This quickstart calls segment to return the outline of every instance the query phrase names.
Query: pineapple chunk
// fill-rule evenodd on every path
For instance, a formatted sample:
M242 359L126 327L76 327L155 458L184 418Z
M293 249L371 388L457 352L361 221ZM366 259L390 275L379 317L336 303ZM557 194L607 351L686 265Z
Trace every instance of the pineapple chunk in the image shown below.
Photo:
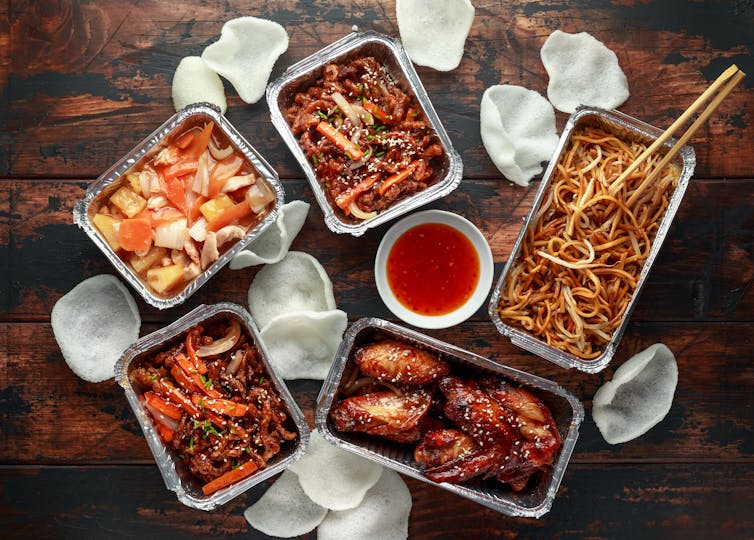
M161 259L167 255L167 250L162 247L153 246L145 256L135 256L130 259L131 265L138 274L142 274L157 263Z
M121 248L118 240L119 235L117 229L121 222L122 221L104 214L96 214L92 220L94 224L103 236L111 248L116 252Z
M206 202L200 206L200 211L201 211L208 223L216 217L222 214L226 210L235 204L229 196L225 194L222 194Z
M174 264L172 265L156 268L152 268L147 271L147 282L157 293L161 294L178 285L183 279L185 268L182 264Z
M110 202L116 206L120 210L129 218L132 218L141 212L147 205L147 201L127 186L123 186L114 193L110 198Z
M126 175L126 179L127 179L131 188L136 194L141 195L140 174L138 173L129 173Z

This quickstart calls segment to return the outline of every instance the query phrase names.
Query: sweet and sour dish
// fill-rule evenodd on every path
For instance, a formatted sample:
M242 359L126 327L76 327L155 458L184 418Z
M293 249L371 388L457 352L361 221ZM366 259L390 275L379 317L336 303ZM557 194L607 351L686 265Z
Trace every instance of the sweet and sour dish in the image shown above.
M324 190L328 193L335 207L346 216L361 220L370 219L399 200L422 190L437 181L439 158L445 153L415 97L403 91L384 66L373 57L364 56L345 63L331 62L323 65L322 76L304 91L297 93L285 113L288 122Z
M260 353L233 317L216 322L192 327L183 340L135 363L130 372L130 379L141 392L140 398L148 412L162 440L203 484L202 491L207 495L233 484L264 468L289 441L293 441L299 436L281 398L260 359Z
M384 339L356 349L350 373L346 372L337 401L329 413L336 431L362 433L413 446L414 459L427 478L435 482L460 483L476 477L492 478L509 485L514 492L523 490L532 476L552 464L561 446L561 439L550 410L534 394L500 377L475 373L454 367L435 354L394 339Z

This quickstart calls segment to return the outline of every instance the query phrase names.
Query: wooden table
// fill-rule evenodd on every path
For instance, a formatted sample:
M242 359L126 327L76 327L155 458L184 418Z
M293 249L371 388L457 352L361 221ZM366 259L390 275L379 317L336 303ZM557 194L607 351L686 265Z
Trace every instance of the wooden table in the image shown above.
M430 206L460 213L478 224L490 243L499 275L537 188L512 186L495 170L480 141L478 111L483 89L498 83L518 84L545 93L548 79L538 51L552 30L589 31L615 51L628 78L632 95L620 110L664 128L731 62L751 73L693 140L697 158L696 173L611 367L596 376L565 370L515 347L495 331L484 310L459 327L428 333L492 359L555 380L582 399L588 412L578 444L551 512L539 520L509 518L424 483L407 480L414 499L409 528L411 538L741 538L754 536L754 368L754 159L754 9L751 2L582 1L495 2L475 0L476 16L460 67L449 74L418 67L420 76L464 163L464 181L453 194ZM290 36L289 50L276 62L273 79L287 66L358 27L398 35L393 1L202 2L11 2L0 6L0 91L2 95L0 173L0 536L7 538L197 537L258 538L241 514L267 488L263 484L211 514L184 508L164 486L121 389L112 381L94 385L78 379L66 366L51 332L49 315L56 300L86 277L115 271L91 241L72 222L72 207L89 183L171 114L171 76L181 57L199 53L218 37L223 21L252 14L284 24ZM322 262L334 283L336 300L352 321L364 316L390 317L373 284L372 260L386 226L358 238L330 234L299 167L272 126L265 101L246 106L228 86L228 118L276 168L284 180L287 200L304 199L314 204L293 249L308 251ZM678 356L679 382L672 409L663 422L640 439L612 447L604 442L589 414L592 395L631 354L661 340ZM225 268L184 305L161 313L138 299L145 335L204 302L231 301L243 304L255 268L234 271ZM299 381L289 385L311 424L319 381ZM567 116L558 112L559 129Z

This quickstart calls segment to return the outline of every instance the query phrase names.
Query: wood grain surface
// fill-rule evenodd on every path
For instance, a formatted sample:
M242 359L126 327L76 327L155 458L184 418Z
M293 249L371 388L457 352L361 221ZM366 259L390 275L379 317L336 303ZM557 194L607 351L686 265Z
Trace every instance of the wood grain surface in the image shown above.
M464 164L464 179L457 191L429 206L463 214L480 228L493 250L496 278L510 254L539 182L523 189L503 179L488 157L479 135L479 104L483 90L494 84L515 84L546 93L548 79L538 52L551 31L590 32L615 52L629 82L631 96L619 110L662 128L667 126L732 62L750 74L693 139L697 162L694 176L612 364L596 376L565 370L514 346L494 329L483 306L466 324L426 333L505 364L554 380L583 401L587 412L576 448L551 512L539 520L511 518L421 482L407 478L413 501L408 530L411 539L581 539L754 538L754 187L754 5L748 1L642 0L546 0L511 2L472 0L477 12L460 66L448 74L417 66L419 75ZM271 81L292 64L351 31L352 26L398 36L394 1L294 0L201 2L43 0L38 2L0 1L0 538L268 538L247 525L242 511L264 494L268 481L209 514L187 508L166 490L126 398L114 381L95 384L78 379L67 367L50 328L50 311L57 300L83 279L99 273L116 273L94 244L72 222L72 207L96 178L172 114L171 79L182 57L197 54L218 38L223 22L246 14L271 19L285 26L291 43L273 69ZM336 300L352 322L366 315L394 319L378 296L373 279L374 254L387 226L357 238L330 233L298 165L270 122L266 102L245 105L227 82L228 118L279 171L288 200L303 199L312 204L305 226L291 248L309 252L323 264L333 282ZM668 416L646 435L622 445L607 445L590 416L594 392L634 353L662 341L677 355L679 384ZM235 271L225 268L183 305L167 311L154 310L137 297L144 336L202 304L229 300L243 305L256 268ZM289 386L311 425L320 381L292 381ZM557 112L559 129L568 116Z

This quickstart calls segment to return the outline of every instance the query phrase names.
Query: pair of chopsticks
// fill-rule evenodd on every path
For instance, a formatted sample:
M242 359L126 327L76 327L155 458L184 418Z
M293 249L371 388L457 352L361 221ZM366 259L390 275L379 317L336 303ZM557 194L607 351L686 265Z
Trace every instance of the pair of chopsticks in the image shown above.
M746 76L736 65L732 65L721 74L670 127L647 148L610 186L608 191L613 197L620 191L627 177L635 171L637 167L662 145L700 109L702 105L716 93L717 94L686 131L676 142L652 172L637 188L632 194L628 202L628 206L634 203L646 186L650 184L655 178L675 156L727 96L741 81Z

